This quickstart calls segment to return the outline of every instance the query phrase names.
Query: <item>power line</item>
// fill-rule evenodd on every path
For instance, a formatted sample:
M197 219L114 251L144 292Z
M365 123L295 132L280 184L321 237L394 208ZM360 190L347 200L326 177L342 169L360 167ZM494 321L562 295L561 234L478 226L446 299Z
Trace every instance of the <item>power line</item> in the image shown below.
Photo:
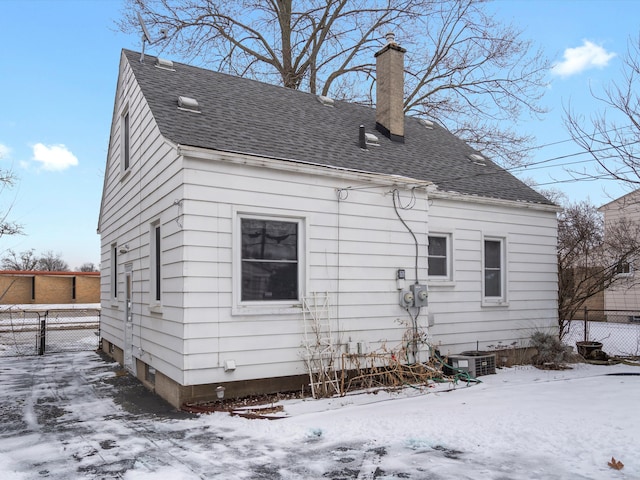
M618 145L620 146L609 146L598 149L567 154L551 158L530 163L522 166L518 166L507 168L504 170L511 171L522 169L526 169L531 166L539 165L557 160L574 157L577 156L587 154L591 155L595 153L600 153L604 152L608 150L616 150L619 148L628 147L640 143L640 139L629 143ZM564 166L564 164L554 165L557 166ZM607 158L613 158L612 156Z
M573 142L577 139L592 138L591 136L587 135L583 135L581 136L573 137L563 140L556 141L545 144L540 145L526 148L515 152L516 153L524 153L533 150L541 149L547 147L565 143ZM635 127L632 125L626 125L628 126L617 127L606 130L600 133L604 134L620 130L629 128L633 129Z

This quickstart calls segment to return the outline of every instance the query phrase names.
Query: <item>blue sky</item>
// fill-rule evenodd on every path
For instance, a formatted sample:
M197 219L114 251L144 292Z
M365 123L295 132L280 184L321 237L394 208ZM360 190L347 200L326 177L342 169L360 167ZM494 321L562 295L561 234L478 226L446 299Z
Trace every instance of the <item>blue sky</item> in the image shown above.
M13 170L18 179L16 188L0 192L0 213L10 209L9 218L23 224L26 235L0 238L0 257L9 249L19 252L34 248L38 254L48 251L60 254L73 270L87 261L99 265L100 256L99 239L96 230L120 52L121 48L140 49L140 35L125 35L117 31L115 22L120 16L124 4L118 0L0 0L0 90L3 94L0 110L0 167ZM628 39L640 34L640 2L633 0L581 0L497 0L488 6L496 17L520 26L528 38L559 66L549 76L549 86L543 102L551 111L542 119L531 119L516 128L536 136L536 145L554 144L534 151L532 162L578 153L578 148L570 142L557 143L570 138L562 123L562 106L569 101L576 110L589 116L599 108L589 92L620 78L621 58L626 51ZM543 168L529 168L523 173L541 184L563 190L571 201L588 199L597 206L628 191L612 182L567 182L571 177L566 171L565 163L587 160L584 155L547 162ZM590 168L590 163L572 164L575 169ZM146 52L153 54L157 52L151 45Z

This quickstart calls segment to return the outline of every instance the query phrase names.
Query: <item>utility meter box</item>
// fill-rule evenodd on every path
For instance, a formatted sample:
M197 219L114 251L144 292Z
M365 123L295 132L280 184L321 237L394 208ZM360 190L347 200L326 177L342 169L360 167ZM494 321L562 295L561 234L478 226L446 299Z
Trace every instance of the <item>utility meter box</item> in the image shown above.
M417 284L413 284L409 287L414 296L414 307L422 307L427 306L428 302L428 291L426 285Z
M405 308L405 309L413 306L414 304L414 296L413 291L409 290L404 289L406 290L400 290L400 296L399 303L401 307Z

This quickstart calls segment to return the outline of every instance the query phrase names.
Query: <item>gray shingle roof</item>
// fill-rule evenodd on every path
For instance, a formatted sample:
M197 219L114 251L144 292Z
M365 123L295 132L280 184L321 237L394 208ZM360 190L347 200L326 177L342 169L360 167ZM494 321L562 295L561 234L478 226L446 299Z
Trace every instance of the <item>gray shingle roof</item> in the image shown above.
M434 124L433 129L426 129L418 119L409 116L405 120L405 144L393 142L375 130L375 109L337 100L334 107L323 106L315 95L174 62L175 72L155 67L155 57L146 55L142 64L139 53L123 50L163 136L174 143L223 151L238 152L282 159L295 160L336 167L385 174L400 175L435 183L440 190L500 199L547 204L552 203L488 159L483 167L474 163L467 157L476 151L442 127ZM359 125L364 125L367 132L377 134L381 146L371 146L364 152L358 144ZM177 109L178 96L194 97L199 103L201 113L185 112Z

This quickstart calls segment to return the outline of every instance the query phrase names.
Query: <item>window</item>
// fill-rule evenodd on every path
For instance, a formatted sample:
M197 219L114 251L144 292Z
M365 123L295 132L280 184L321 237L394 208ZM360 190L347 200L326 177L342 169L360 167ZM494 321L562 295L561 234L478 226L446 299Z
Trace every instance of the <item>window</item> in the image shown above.
M300 222L261 218L245 218L240 219L241 237L241 301L276 301L299 300L300 273L299 264L300 234Z
M162 275L161 266L161 228L158 220L157 222L152 223L150 229L150 256L151 298L153 299L153 303L158 304L161 300L162 283L161 282Z
M615 269L615 274L618 276L625 277L631 277L634 271L632 263L631 263L627 261L621 261L616 264Z
M75 276L71 278L71 296L72 300L76 300L76 293L77 281Z
M492 302L496 301L501 302L505 300L505 258L504 239L491 239L485 238L484 243L484 280L483 284L484 290L484 298Z
M121 137L122 147L122 167L125 172L129 169L130 165L130 125L129 114L128 110L122 115L121 127L121 131L122 139Z
M35 276L32 276L31 279L31 300L34 301L35 301L36 293L36 283Z
M118 255L117 244L113 244L111 247L111 297L116 300L118 295L117 289L118 265Z
M451 256L451 235L428 235L428 277L434 279L446 280L451 279L451 264L450 260Z

